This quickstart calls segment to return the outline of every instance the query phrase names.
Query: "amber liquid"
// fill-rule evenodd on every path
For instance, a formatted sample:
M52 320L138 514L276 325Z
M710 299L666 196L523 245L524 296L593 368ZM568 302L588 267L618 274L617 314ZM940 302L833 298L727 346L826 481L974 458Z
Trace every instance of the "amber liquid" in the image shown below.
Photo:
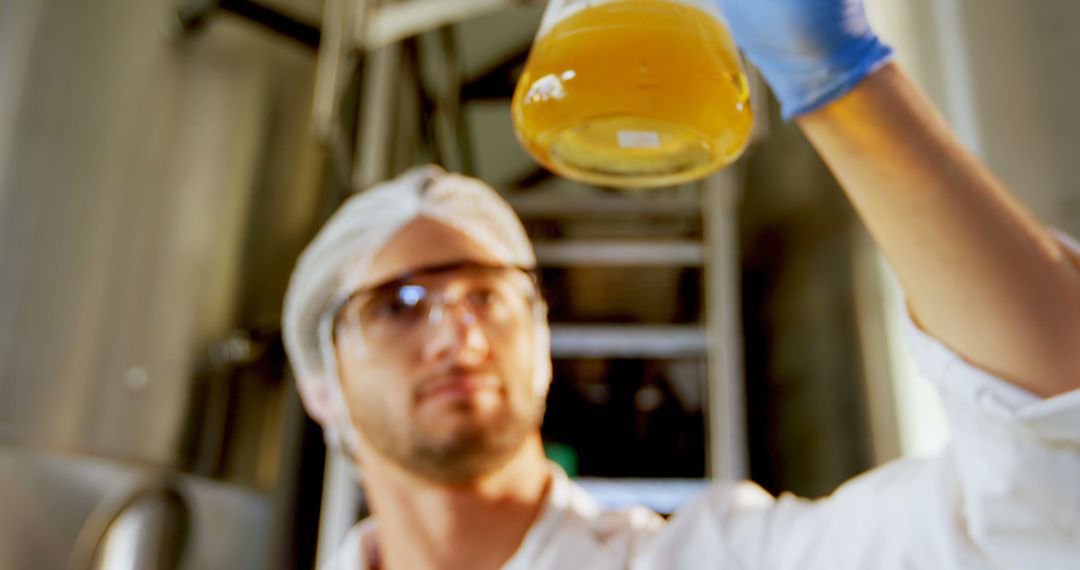
M632 187L668 186L700 178L736 160L747 144L752 123L748 89L734 43L725 27L709 14L690 6L658 0L617 0L588 7L560 21L536 42L514 95L513 116L517 136L529 153L544 166L565 177L603 186Z

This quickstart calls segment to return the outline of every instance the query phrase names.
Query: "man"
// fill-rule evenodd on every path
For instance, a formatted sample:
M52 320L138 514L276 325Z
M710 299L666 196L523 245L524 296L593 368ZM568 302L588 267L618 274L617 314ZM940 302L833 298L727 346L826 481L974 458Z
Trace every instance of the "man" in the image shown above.
M795 118L833 170L904 284L913 320L907 329L916 356L943 396L954 432L950 447L933 460L898 462L862 476L821 502L771 497L750 484L718 486L682 509L667 526L643 509L606 513L543 457L538 431L550 372L546 310L529 272L536 262L520 224L497 194L477 181L424 167L352 199L330 220L297 264L286 301L284 334L306 408L357 462L375 518L355 527L331 568L745 568L749 569L1080 568L1080 295L1080 257L1033 220L963 148L890 58L891 52L872 35L857 0L720 0L737 40L770 82L788 118Z

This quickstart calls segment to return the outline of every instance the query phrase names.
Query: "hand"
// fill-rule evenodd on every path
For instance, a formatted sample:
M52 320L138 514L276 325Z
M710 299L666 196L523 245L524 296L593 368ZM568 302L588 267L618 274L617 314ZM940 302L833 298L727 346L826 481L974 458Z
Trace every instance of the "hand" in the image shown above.
M715 0L728 22L736 41L750 59L760 70L780 101L784 118L790 119L817 109L847 93L866 77L891 60L892 50L880 41L870 28L864 13L862 0Z

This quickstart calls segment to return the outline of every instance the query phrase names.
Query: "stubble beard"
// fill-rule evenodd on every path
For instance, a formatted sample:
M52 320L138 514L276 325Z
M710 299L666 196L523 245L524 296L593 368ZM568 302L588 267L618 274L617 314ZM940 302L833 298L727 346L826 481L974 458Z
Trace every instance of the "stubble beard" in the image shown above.
M498 410L486 418L478 419L458 428L454 433L432 433L417 423L388 417L387 409L381 407L363 412L358 417L358 428L381 454L408 471L430 481L446 485L462 485L475 481L507 464L523 446L528 436L538 430L542 421L545 405L544 398L529 394L514 401L508 396ZM462 402L446 412L465 415L475 412L471 402Z

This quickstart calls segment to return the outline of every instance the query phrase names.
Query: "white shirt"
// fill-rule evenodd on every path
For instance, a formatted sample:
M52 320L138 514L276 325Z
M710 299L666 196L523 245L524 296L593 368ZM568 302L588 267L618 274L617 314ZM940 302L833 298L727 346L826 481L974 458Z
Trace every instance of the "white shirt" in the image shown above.
M829 498L811 502L786 494L775 499L753 483L719 484L681 508L668 523L644 508L607 512L557 467L544 509L504 569L604 569L857 570L948 569L969 570L1080 570L1080 390L1044 400L973 366L909 322L904 333L923 372L937 387L950 422L951 441L944 451L934 458L897 460L845 483ZM375 552L375 523L369 519L353 528L341 549L325 568L332 570L361 570Z

